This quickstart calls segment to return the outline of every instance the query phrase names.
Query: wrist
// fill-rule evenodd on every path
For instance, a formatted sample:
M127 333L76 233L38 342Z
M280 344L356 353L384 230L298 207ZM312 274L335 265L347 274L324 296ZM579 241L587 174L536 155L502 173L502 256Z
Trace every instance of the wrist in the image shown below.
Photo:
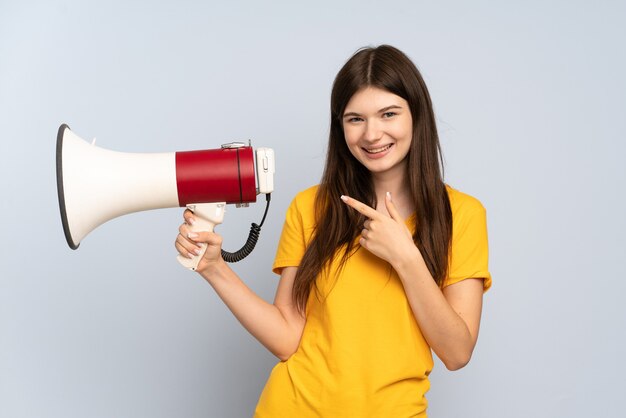
M218 278L223 275L224 272L228 267L225 261L221 257L217 260L209 261L203 260L196 271L198 273L206 280L209 282Z
M402 280L406 277L415 277L416 274L420 275L426 272L430 274L419 249L415 245L411 245L394 260L390 263L401 279Z

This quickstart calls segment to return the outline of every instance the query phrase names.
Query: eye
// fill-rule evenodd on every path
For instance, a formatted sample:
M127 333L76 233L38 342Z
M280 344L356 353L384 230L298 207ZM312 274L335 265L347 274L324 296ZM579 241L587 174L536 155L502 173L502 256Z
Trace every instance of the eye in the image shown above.
M363 118L355 116L351 116L353 117L348 117L346 120L346 122L351 123L355 123L363 121Z
M390 118L397 115L397 113L392 111L387 112L383 113L383 118Z

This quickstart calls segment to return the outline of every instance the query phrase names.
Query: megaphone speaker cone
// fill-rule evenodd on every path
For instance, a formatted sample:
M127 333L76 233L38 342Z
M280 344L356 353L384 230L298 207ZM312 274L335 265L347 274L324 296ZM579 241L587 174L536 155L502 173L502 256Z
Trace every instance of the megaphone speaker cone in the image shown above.
M57 139L57 183L59 203L65 236L70 248L77 249L82 239L101 224L119 216L144 210L175 207L179 206L176 183L175 153L123 153L100 148L80 138L66 125L61 125Z

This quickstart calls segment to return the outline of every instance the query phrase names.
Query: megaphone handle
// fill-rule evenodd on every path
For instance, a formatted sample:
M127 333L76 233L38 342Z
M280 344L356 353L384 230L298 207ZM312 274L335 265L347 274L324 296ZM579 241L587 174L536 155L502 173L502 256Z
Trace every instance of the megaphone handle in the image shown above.
M191 227L191 232L212 232L215 226L222 223L224 216L226 202L219 202L217 203L190 204L186 207L193 212L195 216L195 222ZM202 249L200 254L192 258L188 258L178 254L177 259L180 264L189 269L195 271L206 250L206 244L202 244Z

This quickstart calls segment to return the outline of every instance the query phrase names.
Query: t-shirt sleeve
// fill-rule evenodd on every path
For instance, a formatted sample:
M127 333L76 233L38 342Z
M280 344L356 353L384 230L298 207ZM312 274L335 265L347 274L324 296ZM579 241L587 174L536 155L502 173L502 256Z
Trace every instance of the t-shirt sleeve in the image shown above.
M485 293L491 286L492 282L490 273L488 269L488 244L486 214L484 207L477 201L473 201L453 215L453 232L451 250L449 273L443 285L445 287L470 278L482 278Z
M303 256L306 249L305 230L303 215L299 207L298 196L291 203L287 210L285 220L272 269L276 274L280 274L284 267L293 266L298 266Z

